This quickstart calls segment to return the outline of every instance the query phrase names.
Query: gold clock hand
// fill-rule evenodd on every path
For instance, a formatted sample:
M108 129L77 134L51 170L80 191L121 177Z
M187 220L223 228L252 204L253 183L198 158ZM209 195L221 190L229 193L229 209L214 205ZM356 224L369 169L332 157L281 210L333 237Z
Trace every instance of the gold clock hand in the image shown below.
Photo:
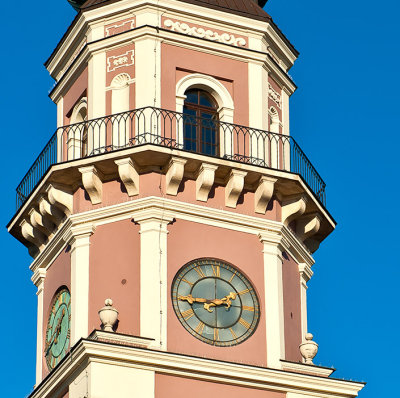
M61 330L61 324L65 314L65 309L63 308L61 317L58 321L56 328L52 335L50 339L50 341L46 346L45 352L45 356L47 356L53 343L57 343L57 339L59 334ZM54 337L55 335L55 339Z
M190 294L186 296L179 296L177 300L186 301L190 304L193 304L194 302L205 303L210 300L208 300L203 298L195 298Z
M218 299L208 300L204 298L195 298L190 294L186 296L179 296L177 300L186 301L190 304L192 304L196 302L200 303L204 303L204 309L211 313L213 310L209 307L214 307L222 305L226 305L226 308L229 309L232 303L231 300L235 300L237 296L237 294L233 292L230 292L229 294L221 299Z
M218 299L210 300L210 302L206 302L204 305L204 309L205 309L209 312L213 312L213 310L209 307L214 307L222 305L226 305L226 309L230 308L232 303L231 300L235 300L237 295L233 292L230 292L229 294L221 299Z

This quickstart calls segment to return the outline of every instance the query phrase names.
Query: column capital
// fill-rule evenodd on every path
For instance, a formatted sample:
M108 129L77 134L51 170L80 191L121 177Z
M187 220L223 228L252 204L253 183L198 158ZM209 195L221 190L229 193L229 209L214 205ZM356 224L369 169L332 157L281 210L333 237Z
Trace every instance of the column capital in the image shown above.
M95 231L96 227L92 224L84 224L82 225L78 225L70 227L63 236L63 239L65 243L70 244L74 244L78 238L89 238Z
M42 268L36 270L31 278L31 279L34 284L38 289L37 295L38 294L39 294L43 288L43 284L46 276L46 270Z
M264 246L271 246L277 248L281 251L287 251L290 247L290 243L288 239L279 231L275 230L267 230L259 233L258 236L262 244L263 242Z
M305 286L306 284L309 280L310 280L313 275L313 272L311 268L308 264L302 263L301 262L298 266L300 275L302 279L302 283L304 281Z
M173 221L174 217L168 214L166 210L159 208L146 208L148 209L143 209L136 212L132 215L132 220L136 223L142 225L146 223L155 222L160 223L164 225L167 225Z

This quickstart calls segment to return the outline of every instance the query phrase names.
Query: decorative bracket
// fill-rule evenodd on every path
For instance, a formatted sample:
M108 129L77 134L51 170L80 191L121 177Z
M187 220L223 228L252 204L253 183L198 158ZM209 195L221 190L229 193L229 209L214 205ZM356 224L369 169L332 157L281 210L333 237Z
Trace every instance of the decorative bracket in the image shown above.
M36 209L32 208L29 212L30 219L31 225L41 231L44 235L49 236L52 232L54 230L55 226L52 222L41 215Z
M258 186L255 192L255 213L265 214L268 205L273 195L274 191L274 186L277 180L276 178L266 177L268 176L262 176L259 181Z
M292 221L296 218L301 216L305 212L307 200L305 196L301 194L302 195L296 195L286 198L285 199L282 204L282 222L286 227Z
M240 170L232 170L229 177L227 184L225 188L225 206L233 208L236 208L238 199L243 190L244 184L244 179L248 173Z
M139 194L139 175L134 166L133 162L131 158L120 159L115 161L115 163L118 167L119 176L123 183L129 196L134 196Z
M55 225L58 225L62 220L64 216L64 213L59 210L59 209L52 205L42 196L38 201L39 211L41 214L43 216L50 219Z
M46 190L47 191L49 203L53 205L63 212L68 216L68 215L72 214L73 210L73 195L68 190L63 188L60 186L55 186L50 183Z
M24 220L22 220L20 224L22 235L26 240L32 243L38 248L40 248L47 241L47 237L40 231L32 226L28 221Z
M218 167L218 166L213 165L205 163L202 163L200 167L196 181L196 200L200 201L207 202L210 191L214 183L215 177L215 173Z
M184 167L187 161L183 159L177 157L173 157L170 161L168 166L168 170L166 174L166 194L176 196L178 192L179 186L183 178L184 172Z
M296 232L299 238L304 242L308 238L314 235L319 231L321 223L321 218L319 213L312 213L304 216L297 220L296 227Z
M90 198L92 204L98 204L102 202L102 182L99 176L99 173L95 167L96 166L88 166L86 167L79 168L79 171L82 175L82 182L84 187Z

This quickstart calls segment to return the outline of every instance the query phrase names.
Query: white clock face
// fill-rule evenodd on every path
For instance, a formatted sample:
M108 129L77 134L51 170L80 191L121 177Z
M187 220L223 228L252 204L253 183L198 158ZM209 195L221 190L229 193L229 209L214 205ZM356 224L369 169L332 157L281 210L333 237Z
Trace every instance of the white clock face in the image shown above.
M195 337L206 343L217 346L231 346L239 344L251 336L257 326L259 319L259 301L252 285L246 277L237 269L231 265L219 260L205 258L193 261L185 265L177 274L172 285L172 300L175 312L178 318L187 331Z

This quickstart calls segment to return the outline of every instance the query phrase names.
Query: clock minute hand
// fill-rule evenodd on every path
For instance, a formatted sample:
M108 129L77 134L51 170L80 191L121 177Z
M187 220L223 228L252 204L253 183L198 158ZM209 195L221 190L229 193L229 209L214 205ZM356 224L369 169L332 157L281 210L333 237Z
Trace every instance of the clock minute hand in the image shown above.
M211 300L208 302L204 303L204 309L205 309L209 312L213 312L213 310L209 307L214 307L222 305L226 305L226 309L230 309L232 302L231 300L235 300L237 295L236 293L232 292L229 293L229 294L221 299L217 299Z
M195 298L190 294L186 296L179 296L177 300L186 301L190 304L192 304L196 302L203 303L207 303L209 300L202 298Z

